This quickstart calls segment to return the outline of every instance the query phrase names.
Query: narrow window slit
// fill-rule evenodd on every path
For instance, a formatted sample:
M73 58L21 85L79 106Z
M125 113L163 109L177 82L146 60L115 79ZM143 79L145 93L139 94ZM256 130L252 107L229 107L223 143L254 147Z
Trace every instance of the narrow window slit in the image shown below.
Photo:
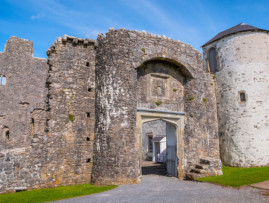
M247 100L247 96L245 92L246 91L239 91L239 102L246 102Z
M90 118L90 112L86 112L88 118L89 116Z
M10 132L8 127L4 127L3 130L3 136L6 141L9 141L10 139Z
M85 139L88 141L90 141L90 138L88 137Z
M89 67L89 62L86 62L86 66Z
M91 162L91 158L87 158L86 161L86 163L90 163Z
M32 118L31 121L31 134L33 137L34 133L34 118Z
M245 102L246 101L246 97L245 93L241 92L243 93L240 93L240 100L241 102Z

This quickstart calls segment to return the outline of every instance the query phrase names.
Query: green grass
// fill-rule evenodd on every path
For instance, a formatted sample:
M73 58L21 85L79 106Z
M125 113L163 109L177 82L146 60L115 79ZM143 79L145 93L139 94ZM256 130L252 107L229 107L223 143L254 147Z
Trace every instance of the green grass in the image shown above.
M0 195L0 202L7 203L17 203L21 202L26 203L36 203L43 202L52 201L70 198L98 193L113 189L117 187L118 186L96 186L89 184L83 184L79 185L67 186L62 186L54 188L36 189L36 190L17 192L19 193L12 193L4 194Z
M269 166L262 167L244 168L239 168L233 167L223 166L223 175L219 176L214 176L202 178L197 179L197 180L205 182L210 182L219 184L227 186L238 187L245 185L248 185L264 181L269 180Z

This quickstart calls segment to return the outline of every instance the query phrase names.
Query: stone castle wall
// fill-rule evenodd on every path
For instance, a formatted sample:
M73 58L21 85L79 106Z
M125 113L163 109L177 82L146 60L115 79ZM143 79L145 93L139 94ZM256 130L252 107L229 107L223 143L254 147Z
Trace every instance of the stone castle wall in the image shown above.
M94 136L95 120L95 41L64 36L58 39L48 51L49 60L32 58L33 51L32 42L13 37L7 42L4 54L0 52L1 75L7 76L7 84L0 86L1 94L1 106L0 125L1 129L0 160L1 167L0 172L0 192L17 191L29 189L90 182L92 163L92 148ZM7 128L9 132L9 140L6 136Z
M12 37L8 42L4 53L0 53L0 75L7 75L7 84L0 87L1 94L5 96L0 98L1 104L0 126L2 133L0 145L0 181L1 185L0 192L92 182L99 185L136 183L141 181L141 142L142 138L137 131L136 120L137 108L142 108L185 112L185 129L180 143L184 143L184 154L180 170L186 173L203 158L211 158L219 161L218 134L218 128L216 112L216 101L214 91L214 81L211 74L203 71L201 54L190 46L181 42L143 32L121 30L109 30L106 36L100 35L96 41L66 36L57 39L47 52L48 60L32 58L33 49L32 42ZM10 140L5 139L7 130L9 131Z
M72 37L64 36L62 38L58 38L51 48L47 51L49 68L49 75L47 81L49 91L48 96L49 113L48 114L48 138L46 147L48 151L47 156L47 162L42 169L41 173L44 182L53 186L58 185L62 185L84 183L89 183L91 178L92 158L92 146L94 137L95 117L95 41L91 40L84 40Z
M205 157L209 157L219 159L218 138L218 131L213 79L211 75L203 71L202 64L201 54L190 46L181 42L162 37L121 29L123 30L112 30L104 36L100 35L98 38L98 44L96 74L97 83L96 114L97 118L96 129L96 136L94 148L93 177L93 181L97 184L121 184L140 181L141 175L139 153L140 138L136 132L136 115L137 107L147 107L168 110L184 110L186 113L186 117L184 137L184 169L186 172L194 165L198 163L200 158ZM145 97L140 93L147 90L146 82L138 81L139 69L151 61L162 61L167 62L176 66L182 80L175 80L184 83L184 88L180 84L178 94L182 93L182 102L174 106L172 100L164 101L164 105L157 106L154 99L149 101L152 103L146 103L142 104ZM167 72L160 72L160 74L165 74L171 77L171 73ZM173 92L173 87L169 89ZM186 78L184 82L183 76Z
M211 47L215 47L217 52L218 69L215 74L216 80L216 92L217 98L221 156L224 164L234 166L244 167L269 165L269 151L268 149L269 143L269 73L268 69L269 63L269 37L268 33L262 32L245 32L231 35L210 44L204 47L204 60L205 68L207 68L207 54ZM240 93L244 93L246 97L246 101L240 101Z
M7 42L4 53L0 53L0 74L6 77L6 85L0 85L0 138L0 191L21 190L28 188L32 188L34 184L38 187L41 183L40 174L40 169L45 158L43 156L46 152L44 145L43 135L45 130L47 104L46 106L47 88L45 87L48 69L47 60L33 57L33 45L31 41L26 40L15 37L11 37Z

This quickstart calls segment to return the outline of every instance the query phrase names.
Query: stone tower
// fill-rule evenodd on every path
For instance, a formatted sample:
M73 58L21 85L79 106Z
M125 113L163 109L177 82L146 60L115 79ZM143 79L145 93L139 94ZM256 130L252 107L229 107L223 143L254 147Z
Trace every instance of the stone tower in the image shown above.
M212 39L203 45L204 63L204 69L214 74L216 85L216 92L218 116L220 144L221 158L225 165L245 167L269 165L269 159L269 101L269 38L268 31L242 23L220 33Z

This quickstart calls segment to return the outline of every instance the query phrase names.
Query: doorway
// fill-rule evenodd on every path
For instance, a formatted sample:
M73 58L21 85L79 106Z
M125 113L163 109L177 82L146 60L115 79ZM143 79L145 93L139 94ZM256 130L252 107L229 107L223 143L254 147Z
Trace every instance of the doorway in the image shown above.
M184 123L184 117L185 113L181 112L167 111L163 110L141 109L137 109L137 132L140 138L140 149L141 171L143 175L148 174L152 174L173 176L182 179L184 175L183 165L184 149L183 135Z

